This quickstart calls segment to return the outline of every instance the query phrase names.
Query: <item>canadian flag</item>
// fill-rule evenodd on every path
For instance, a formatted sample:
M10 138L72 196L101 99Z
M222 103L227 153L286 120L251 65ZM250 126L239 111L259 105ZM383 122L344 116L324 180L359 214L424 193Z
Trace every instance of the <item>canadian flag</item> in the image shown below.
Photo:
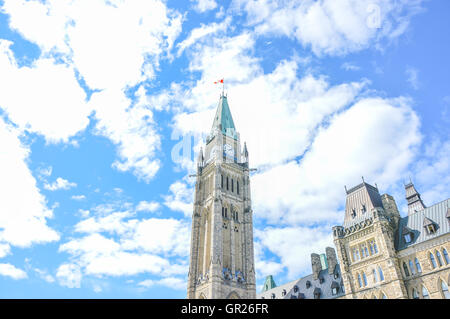
M220 79L222 80L215 81L214 84L223 83L224 83L224 79Z

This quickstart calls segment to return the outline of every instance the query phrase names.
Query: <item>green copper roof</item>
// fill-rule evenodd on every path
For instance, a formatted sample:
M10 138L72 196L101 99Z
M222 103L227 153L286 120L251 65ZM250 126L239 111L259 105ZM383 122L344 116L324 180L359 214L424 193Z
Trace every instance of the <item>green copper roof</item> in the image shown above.
M272 275L268 275L266 278L265 283L264 283L262 292L264 292L273 288L277 287L273 278Z
M220 98L219 103L214 120L212 128L213 135L216 128L221 129L222 133L227 136L237 139L236 131L226 96L222 95Z

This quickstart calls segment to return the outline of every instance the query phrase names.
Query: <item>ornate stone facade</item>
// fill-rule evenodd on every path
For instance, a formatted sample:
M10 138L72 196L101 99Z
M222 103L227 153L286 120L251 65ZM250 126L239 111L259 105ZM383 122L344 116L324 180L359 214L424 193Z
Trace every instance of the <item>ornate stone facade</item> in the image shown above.
M409 207L409 213L407 217L401 218L393 197L387 194L380 196L377 188L364 182L347 192L346 213L343 226L337 226L333 227L334 240L341 263L345 294L342 298L387 298L391 299L424 298L449 298L448 287L450 283L450 263L448 255L450 238L449 219L447 212L450 199L427 208L423 204L412 183L405 185ZM427 228L431 224L433 228Z
M253 230L248 159L248 153L246 145L241 149L239 133L236 132L227 101L227 97L222 94L214 120L211 132L206 141L205 156L201 149L197 162L197 180L195 188L194 210L192 218L192 226L190 260L188 280L188 298L206 298L211 299L234 298L256 298L253 241Z

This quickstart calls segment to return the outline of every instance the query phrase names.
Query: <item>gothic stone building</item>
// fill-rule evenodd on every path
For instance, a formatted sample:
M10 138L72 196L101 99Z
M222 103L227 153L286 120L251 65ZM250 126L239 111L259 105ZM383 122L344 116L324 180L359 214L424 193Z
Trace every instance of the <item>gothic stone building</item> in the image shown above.
M311 255L313 274L276 288L271 276L267 279L262 292L258 294L258 298L287 298L292 299L317 298L424 299L450 299L449 287L450 283L450 261L448 253L450 248L450 198L427 208L412 183L405 185L406 197L408 204L408 216L401 218L394 198L387 194L380 195L378 188L364 182L346 191L347 195L344 221L343 225L333 227L334 242L337 249L338 265L333 264L333 248L327 248L327 255Z
M227 96L222 93L210 133L206 140L205 155L201 149L198 156L196 181L192 222L190 261L188 280L188 298L206 298L211 299L234 298L256 298L253 241L253 228L250 189L249 168L249 156L246 144L241 148L239 133L236 131L227 100Z
M347 191L347 195L344 222L342 226L333 227L334 242L337 249L342 271L345 293L344 298L390 298L394 299L431 298L450 298L448 288L450 281L450 262L448 252L450 248L450 198L429 207L425 206L412 183L405 185L408 208L408 216L401 218L396 203L393 197L387 194L380 195L377 188L364 182Z

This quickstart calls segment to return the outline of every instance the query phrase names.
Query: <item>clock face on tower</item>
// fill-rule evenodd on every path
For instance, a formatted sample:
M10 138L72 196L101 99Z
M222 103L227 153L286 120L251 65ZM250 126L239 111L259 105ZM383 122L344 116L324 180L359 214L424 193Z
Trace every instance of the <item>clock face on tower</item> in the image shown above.
M213 147L210 152L209 158L208 162L209 161L215 158L217 151L217 146L213 146Z
M228 144L225 144L224 147L224 151L225 155L229 157L233 157L234 155L234 150L232 146Z

